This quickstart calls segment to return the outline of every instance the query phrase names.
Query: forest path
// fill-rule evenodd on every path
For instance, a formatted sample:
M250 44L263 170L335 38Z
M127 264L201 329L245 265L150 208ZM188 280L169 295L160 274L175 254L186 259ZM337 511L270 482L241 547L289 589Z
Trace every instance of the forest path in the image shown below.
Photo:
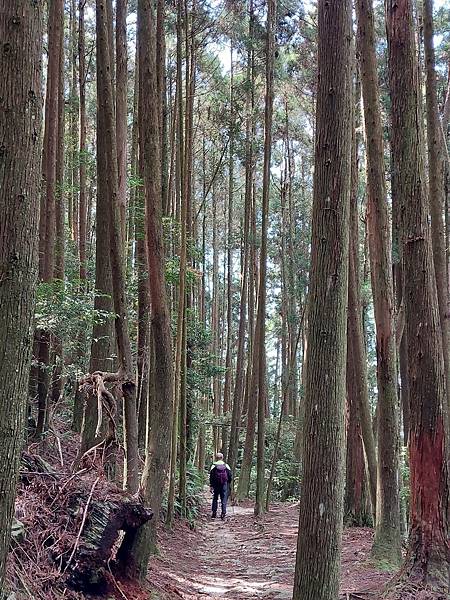
M161 556L151 560L149 579L158 591L154 598L159 599L207 600L220 598L239 600L288 600L292 598L298 519L298 504L275 504L262 520L256 519L253 514L253 505L229 506L227 521L210 519L209 496L203 508L201 518L195 531L189 529L186 525L178 527L172 535L164 534L161 540ZM342 558L342 579L341 588L342 598L352 598L346 594L371 589L370 597L375 600L380 589L389 578L388 574L374 570L368 561L372 537L372 530L354 528L345 530Z

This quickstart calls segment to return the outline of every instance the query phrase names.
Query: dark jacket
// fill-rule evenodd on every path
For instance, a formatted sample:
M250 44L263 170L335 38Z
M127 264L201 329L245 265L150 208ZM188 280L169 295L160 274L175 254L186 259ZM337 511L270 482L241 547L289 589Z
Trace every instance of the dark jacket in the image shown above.
M210 472L210 486L215 489L220 489L222 486L221 479L219 473L225 469L227 476L227 482L228 486L232 480L232 475L231 470L228 464L224 463L225 462L221 460L213 463Z

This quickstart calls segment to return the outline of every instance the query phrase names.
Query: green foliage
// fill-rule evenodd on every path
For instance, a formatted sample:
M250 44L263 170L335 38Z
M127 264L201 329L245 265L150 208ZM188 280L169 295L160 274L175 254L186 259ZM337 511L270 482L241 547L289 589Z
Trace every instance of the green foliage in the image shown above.
M287 418L283 420L282 431L278 448L276 467L274 477L272 482L271 501L290 501L297 500L299 495L299 465L295 460L293 452L296 430L296 420L293 418ZM276 438L276 434L278 425L278 419L268 419L266 422L266 471L265 478L267 483L269 478ZM254 456L250 481L250 497L254 497L256 489L256 456ZM236 482L239 476L239 469L242 458L242 449L238 458L237 471L234 476Z
M298 499L299 491L299 465L296 461L293 452L297 423L295 418L288 418L283 421L282 432L278 448L278 455L275 473L272 484L271 501L282 501ZM278 425L278 419L273 419L267 425L267 469L270 471L276 437L276 432Z
M408 457L408 450L406 446L402 446L400 454L400 470L401 474L400 491L400 501L402 506L407 514L409 514L410 496L410 473Z
M186 517L192 529L195 525L195 522L199 516L201 507L203 503L204 476L193 464L188 464L187 469L187 479L186 496L187 512ZM181 511L177 501L176 506L176 511L181 515Z
M189 366L187 374L187 379L188 393L193 394L199 393L205 395L209 395L211 378L224 375L226 370L220 363L219 359L210 352L211 333L196 317L195 313L192 309L188 309L187 314L188 323L187 336L187 341L189 360Z
M63 281L55 280L49 283L40 283L37 289L35 315L35 324L37 328L44 329L63 341L65 353L68 358L64 363L65 374L75 373L84 368L83 359L86 353L86 341L94 323L102 322L114 318L114 314L94 309L95 292L84 292L82 286L83 282L77 279Z

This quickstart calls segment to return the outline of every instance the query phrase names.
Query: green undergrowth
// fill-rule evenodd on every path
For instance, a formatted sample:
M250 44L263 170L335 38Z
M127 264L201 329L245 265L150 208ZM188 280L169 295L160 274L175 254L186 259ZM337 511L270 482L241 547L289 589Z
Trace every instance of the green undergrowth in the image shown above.
M193 530L200 516L201 508L204 500L203 495L205 480L205 475L198 470L195 466L190 463L187 468L186 507L186 514L183 514L183 509L180 496L178 490L175 499L175 516L178 518L184 518ZM167 513L167 495L163 501L162 514L164 520ZM179 473L177 470L177 476L176 481L179 482Z

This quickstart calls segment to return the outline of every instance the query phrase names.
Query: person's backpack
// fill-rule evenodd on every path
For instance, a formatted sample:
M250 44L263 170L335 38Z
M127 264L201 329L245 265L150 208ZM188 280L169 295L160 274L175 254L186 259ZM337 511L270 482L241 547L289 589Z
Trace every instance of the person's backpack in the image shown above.
M216 480L219 485L222 486L228 483L228 476L227 469L225 464L218 464L220 465L216 465Z

